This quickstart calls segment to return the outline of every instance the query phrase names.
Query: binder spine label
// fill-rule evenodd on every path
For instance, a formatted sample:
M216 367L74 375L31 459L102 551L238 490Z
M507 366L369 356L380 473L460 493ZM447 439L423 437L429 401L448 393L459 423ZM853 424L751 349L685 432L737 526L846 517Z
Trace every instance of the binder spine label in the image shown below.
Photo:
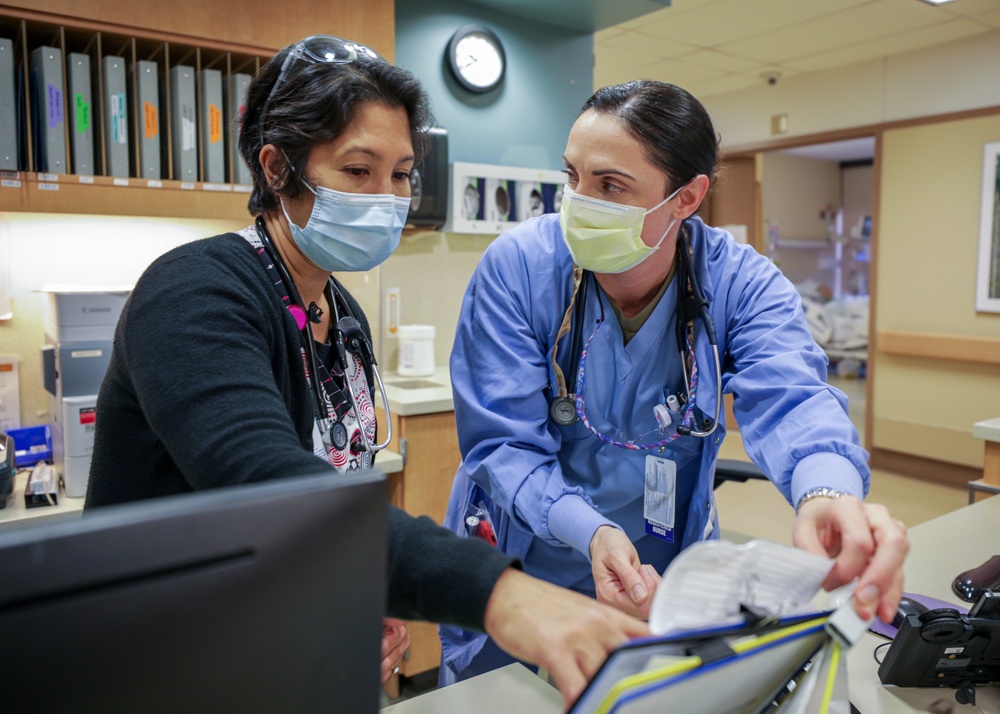
M76 132L82 134L86 132L90 129L90 106L81 93L75 94L75 102L76 110L75 114L76 122Z
M196 146L196 124L194 108L190 106L183 107L182 124L182 150L187 151L194 150Z
M120 92L111 95L112 117L112 142L118 144L127 144L127 106L125 92Z
M62 99L62 94L61 89L51 82L47 86L48 89L49 127L55 129L63 122Z
M150 139L154 138L158 133L158 117L157 108L151 102L147 101L144 104L144 122L145 138Z
M209 104L210 135L210 143L214 144L222 141L222 108L214 104Z

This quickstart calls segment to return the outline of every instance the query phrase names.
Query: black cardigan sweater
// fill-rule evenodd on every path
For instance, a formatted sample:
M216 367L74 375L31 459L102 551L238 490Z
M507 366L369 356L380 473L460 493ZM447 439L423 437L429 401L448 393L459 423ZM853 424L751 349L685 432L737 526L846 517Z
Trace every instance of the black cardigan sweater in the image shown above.
M312 474L333 467L312 453L313 405L311 388L301 366L299 333L294 321L279 300L250 244L239 234L226 234L180 246L155 260L140 278L126 303L116 331L112 356L98 399L95 438L86 508L218 487ZM482 630L485 607L497 577L515 561L476 539L459 539L424 517L415 519L389 506L389 614L406 619L423 619Z

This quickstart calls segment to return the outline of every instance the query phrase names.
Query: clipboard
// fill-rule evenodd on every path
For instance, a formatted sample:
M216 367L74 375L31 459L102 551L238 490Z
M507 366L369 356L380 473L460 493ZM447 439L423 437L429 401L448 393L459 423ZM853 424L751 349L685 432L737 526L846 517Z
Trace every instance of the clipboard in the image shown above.
M805 615L741 626L684 632L627 643L612 653L570 710L570 714L648 714L675 711L691 714L718 714L726 712L800 711L825 712L835 694L844 692L835 688L837 677L843 671L840 644L830 635L826 626L832 612L817 612ZM788 683L796 679L794 691L788 695ZM771 709L776 699L781 701L778 709Z

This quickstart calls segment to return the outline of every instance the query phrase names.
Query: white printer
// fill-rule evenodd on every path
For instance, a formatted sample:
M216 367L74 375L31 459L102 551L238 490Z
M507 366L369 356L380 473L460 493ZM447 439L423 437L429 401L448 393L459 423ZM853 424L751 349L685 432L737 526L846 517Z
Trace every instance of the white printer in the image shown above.
M86 495L97 418L96 407L97 395L110 359L115 329L130 288L121 286L46 285L41 290L49 295L45 313L45 333L47 344L42 347L42 369L44 386L50 394L53 463L63 477L67 496L82 497Z

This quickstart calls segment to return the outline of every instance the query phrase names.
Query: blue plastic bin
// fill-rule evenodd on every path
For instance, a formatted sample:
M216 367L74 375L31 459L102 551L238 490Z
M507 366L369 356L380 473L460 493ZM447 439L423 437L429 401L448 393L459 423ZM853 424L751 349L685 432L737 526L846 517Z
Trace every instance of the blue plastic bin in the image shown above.
M49 424L17 429L10 429L6 433L13 438L15 450L15 464L18 469L31 466L40 461L52 459L51 430Z

